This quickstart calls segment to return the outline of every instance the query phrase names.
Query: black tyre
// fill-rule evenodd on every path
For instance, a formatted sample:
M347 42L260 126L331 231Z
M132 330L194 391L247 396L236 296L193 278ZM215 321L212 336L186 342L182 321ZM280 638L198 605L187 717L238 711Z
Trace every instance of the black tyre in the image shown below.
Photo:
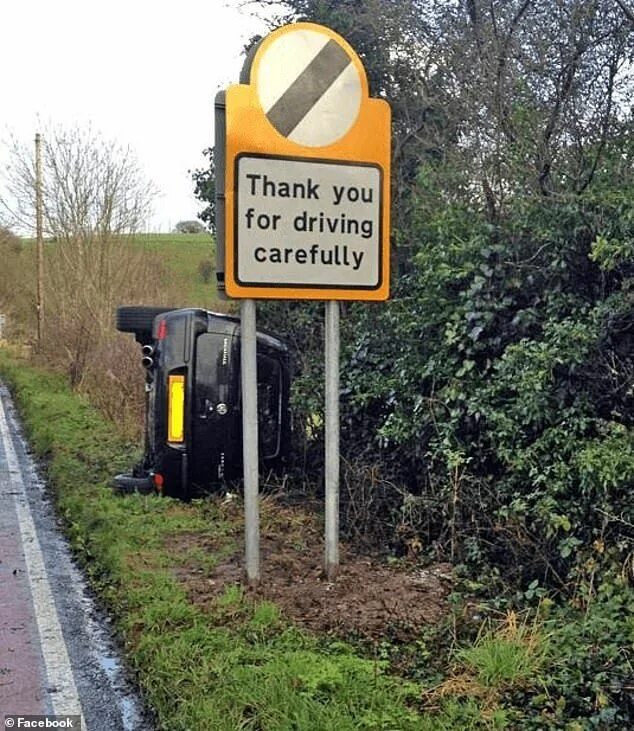
M115 491L121 494L132 494L136 493L143 494L151 494L155 492L155 488L153 484L152 480L149 476L143 477L135 477L130 474L120 474L114 477L113 487Z
M177 308L141 306L119 306L116 311L116 327L118 331L134 333L145 338L151 338L154 317L171 311Z

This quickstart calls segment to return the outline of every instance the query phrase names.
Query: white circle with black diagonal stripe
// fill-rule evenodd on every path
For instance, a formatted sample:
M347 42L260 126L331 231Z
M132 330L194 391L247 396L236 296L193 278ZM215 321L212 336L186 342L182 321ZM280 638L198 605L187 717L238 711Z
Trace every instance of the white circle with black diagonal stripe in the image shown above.
M311 29L299 28L280 35L263 49L258 61L255 83L260 103L269 121L279 133L298 144L310 147L327 146L341 139L352 127L358 116L362 100L362 84L358 69L348 51L329 35Z

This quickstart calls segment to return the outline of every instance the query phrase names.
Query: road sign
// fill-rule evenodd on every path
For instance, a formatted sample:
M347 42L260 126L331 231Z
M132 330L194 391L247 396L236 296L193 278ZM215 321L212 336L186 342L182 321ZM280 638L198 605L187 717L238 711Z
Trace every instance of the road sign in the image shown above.
M369 99L365 70L348 42L329 29L311 23L298 23L277 30L260 43L247 70L248 83L232 86L226 91L225 196L225 273L227 295L242 298L385 300L389 291L389 224L390 110L385 100Z
M382 263L380 255L382 172L379 166L242 154L236 160L235 232L240 245L236 250L235 271L238 284L245 286L291 286L301 288L318 287L375 289L380 282Z

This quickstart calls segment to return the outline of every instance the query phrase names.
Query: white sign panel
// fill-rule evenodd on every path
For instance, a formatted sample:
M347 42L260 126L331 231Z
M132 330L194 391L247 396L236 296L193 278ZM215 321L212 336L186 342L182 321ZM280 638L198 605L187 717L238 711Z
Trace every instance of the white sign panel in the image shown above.
M336 40L317 30L296 28L291 32L281 34L263 51L259 60L256 84L261 105L269 121L280 134L297 143L311 147L328 145L341 138L357 120L362 100L362 87L359 73L350 56Z
M375 289L382 284L381 240L382 234L382 173L379 165L298 159L242 154L236 160L235 185L235 237L236 245L235 276L240 285L261 285L285 287L339 287L349 289Z

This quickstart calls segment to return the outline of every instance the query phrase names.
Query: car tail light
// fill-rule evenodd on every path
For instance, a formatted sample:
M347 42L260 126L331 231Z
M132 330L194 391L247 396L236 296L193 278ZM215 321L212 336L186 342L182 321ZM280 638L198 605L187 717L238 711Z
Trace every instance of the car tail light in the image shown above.
M185 409L185 375L169 375L168 380L168 442L173 443L184 443L184 431L185 421L184 417Z
M164 484L164 478L162 474L158 473L154 473L152 476L154 486L157 493L162 493Z
M157 339L162 340L166 338L167 334L167 320L163 319L159 321L157 332Z

